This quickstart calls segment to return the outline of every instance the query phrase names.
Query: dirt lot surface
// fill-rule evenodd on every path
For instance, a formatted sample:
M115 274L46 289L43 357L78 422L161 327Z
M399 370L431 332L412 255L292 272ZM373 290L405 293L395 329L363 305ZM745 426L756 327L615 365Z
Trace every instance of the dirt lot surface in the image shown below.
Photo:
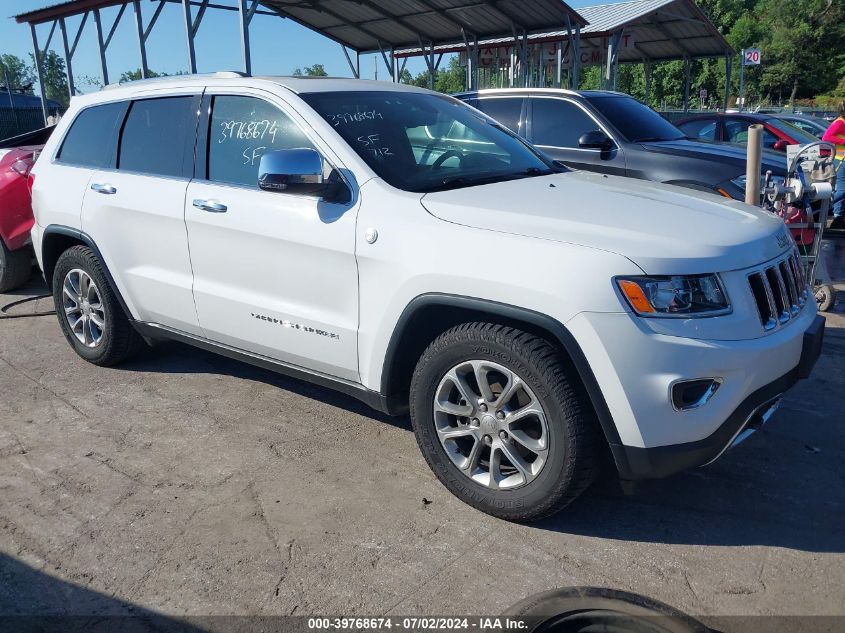
M352 399L178 344L166 344L119 368L103 369L87 364L71 352L53 316L0 321L0 614L133 613L142 608L173 615L245 614L495 614L533 593L562 586L591 585L624 589L657 598L694 615L845 615L845 467L845 294L829 316L824 352L811 379L796 385L766 428L712 466L646 485L636 496L625 496L609 481L601 482L562 515L531 526L510 524L481 514L452 497L427 469L406 420L381 417ZM45 291L34 277L30 288L0 298L0 304ZM845 239L830 252L845 263Z

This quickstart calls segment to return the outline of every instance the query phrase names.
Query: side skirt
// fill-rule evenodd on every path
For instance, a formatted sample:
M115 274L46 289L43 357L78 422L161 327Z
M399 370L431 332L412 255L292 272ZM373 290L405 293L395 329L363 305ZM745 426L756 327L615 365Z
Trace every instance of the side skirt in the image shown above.
M373 408L381 412L393 415L395 410L390 405L388 399L378 392L370 390L359 384L334 377L283 362L179 331L159 324L132 320L133 327L148 341L174 340L283 375L331 389L353 397Z

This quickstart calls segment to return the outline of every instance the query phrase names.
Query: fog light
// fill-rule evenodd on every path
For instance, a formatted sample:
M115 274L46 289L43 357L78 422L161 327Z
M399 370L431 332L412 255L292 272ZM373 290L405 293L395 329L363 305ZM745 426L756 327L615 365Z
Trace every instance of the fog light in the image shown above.
M705 379L686 380L674 382L670 387L670 397L673 407L679 411L686 411L699 408L707 403L721 386L722 380L718 378L703 378Z

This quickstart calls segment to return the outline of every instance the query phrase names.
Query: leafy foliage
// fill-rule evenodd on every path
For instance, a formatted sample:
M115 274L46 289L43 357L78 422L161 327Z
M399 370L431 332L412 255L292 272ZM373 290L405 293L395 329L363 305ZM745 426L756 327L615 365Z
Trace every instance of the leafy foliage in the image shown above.
M296 68L293 73L294 76L300 77L304 76L313 77L327 77L328 73L325 69L323 64L314 64L314 65L303 68Z

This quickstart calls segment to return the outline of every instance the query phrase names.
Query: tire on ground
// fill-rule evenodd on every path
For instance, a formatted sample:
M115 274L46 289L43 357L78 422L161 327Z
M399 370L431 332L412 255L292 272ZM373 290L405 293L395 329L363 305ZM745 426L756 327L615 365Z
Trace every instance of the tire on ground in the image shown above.
M26 247L12 251L7 248L4 243L0 239L0 292L4 292L18 288L23 285L29 280L32 270L32 252L30 248Z
M544 339L514 328L490 323L475 322L459 325L445 332L432 342L421 357L413 375L410 391L410 408L413 427L418 444L430 467L443 484L461 500L489 514L511 521L533 521L558 512L570 503L592 483L599 469L599 428L595 413L579 380L557 349ZM517 374L528 386L543 406L548 423L549 451L546 462L535 479L515 489L493 490L469 478L454 465L439 440L434 420L435 393L442 378L452 367L471 359L492 361Z
M145 345L143 339L132 326L115 295L99 260L90 248L79 245L66 250L59 258L55 266L52 282L53 297L57 316L64 335L77 354L91 363L101 366L110 366L118 364L138 353ZM80 269L89 275L96 285L104 308L105 326L101 341L96 347L90 348L81 343L72 332L65 314L63 295L63 286L66 275L73 269Z

